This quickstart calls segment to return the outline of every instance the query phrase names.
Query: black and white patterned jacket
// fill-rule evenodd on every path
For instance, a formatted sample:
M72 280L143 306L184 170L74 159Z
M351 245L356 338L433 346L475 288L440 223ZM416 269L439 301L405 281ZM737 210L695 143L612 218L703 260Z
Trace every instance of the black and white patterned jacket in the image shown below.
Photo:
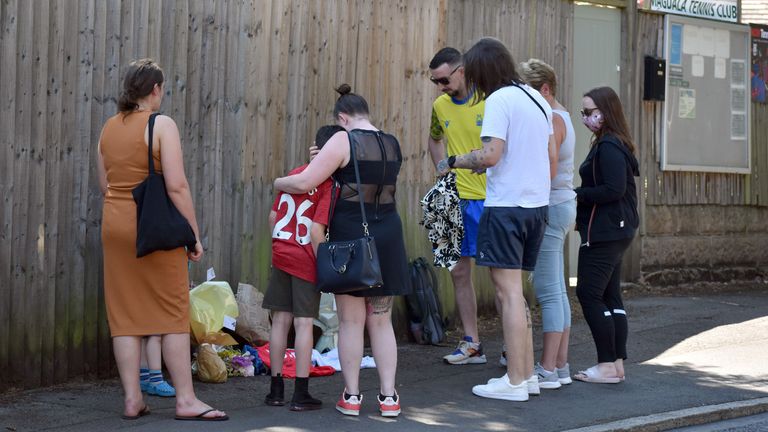
M464 231L460 200L456 183L456 175L453 171L439 178L436 183L427 193L421 201L423 212L423 218L422 223L428 231L428 238L433 243L434 265L438 267L445 267L451 270L461 258L461 246Z

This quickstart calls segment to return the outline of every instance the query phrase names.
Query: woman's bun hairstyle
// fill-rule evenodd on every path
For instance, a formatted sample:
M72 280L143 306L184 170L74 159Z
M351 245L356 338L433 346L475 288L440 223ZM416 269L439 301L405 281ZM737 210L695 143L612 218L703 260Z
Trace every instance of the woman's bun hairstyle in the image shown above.
M358 115L369 116L369 110L367 101L361 96L351 92L351 86L345 83L338 86L335 90L339 95L334 107L334 118L338 117L339 113L343 113L354 116Z
M349 84L344 83L340 85L335 89L337 93L341 96L343 96L351 93L351 88Z

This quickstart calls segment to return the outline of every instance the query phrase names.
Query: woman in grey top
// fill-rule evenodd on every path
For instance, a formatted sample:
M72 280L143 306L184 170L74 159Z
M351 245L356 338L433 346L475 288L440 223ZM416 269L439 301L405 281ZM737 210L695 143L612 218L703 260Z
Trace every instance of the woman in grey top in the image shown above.
M534 287L538 302L541 306L544 336L543 349L541 361L534 367L541 389L555 389L572 382L567 360L571 315L570 306L566 289L563 252L566 235L574 225L576 213L576 196L573 190L573 177L575 134L569 113L555 98L557 86L556 75L552 67L536 58L522 64L522 77L531 86L540 92L550 105L554 114L553 123L556 148L556 166L551 184L550 201L548 209L548 222L537 260L534 272Z

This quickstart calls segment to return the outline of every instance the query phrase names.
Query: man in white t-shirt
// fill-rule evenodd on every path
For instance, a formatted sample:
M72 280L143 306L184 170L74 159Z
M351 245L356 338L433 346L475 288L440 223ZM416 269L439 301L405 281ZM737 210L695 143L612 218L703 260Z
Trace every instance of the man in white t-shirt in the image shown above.
M476 264L491 267L491 276L501 305L504 339L507 349L507 373L501 378L492 379L486 384L473 387L473 393L482 397L526 402L529 394L539 394L538 378L533 372L533 353L530 314L523 294L522 270L533 271L545 229L550 188L552 148L550 142L553 131L551 107L536 90L523 83L516 70L511 54L501 42L492 38L483 38L464 54L465 77L469 88L477 89L475 94L485 99L485 109L481 137L483 149L441 160L438 164L438 173L443 174L453 168L467 168L477 172L486 171L487 183L485 207L479 223Z

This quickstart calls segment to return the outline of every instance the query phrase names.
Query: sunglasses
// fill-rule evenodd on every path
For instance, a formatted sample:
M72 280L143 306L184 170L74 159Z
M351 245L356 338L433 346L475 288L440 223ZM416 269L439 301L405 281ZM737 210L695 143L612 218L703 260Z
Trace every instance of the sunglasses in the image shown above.
M453 69L447 77L436 78L434 77L429 77L430 81L436 85L446 85L450 84L450 77L463 65L458 65Z
M585 117L589 117L595 110L598 110L598 108L585 108L580 111L581 115Z

